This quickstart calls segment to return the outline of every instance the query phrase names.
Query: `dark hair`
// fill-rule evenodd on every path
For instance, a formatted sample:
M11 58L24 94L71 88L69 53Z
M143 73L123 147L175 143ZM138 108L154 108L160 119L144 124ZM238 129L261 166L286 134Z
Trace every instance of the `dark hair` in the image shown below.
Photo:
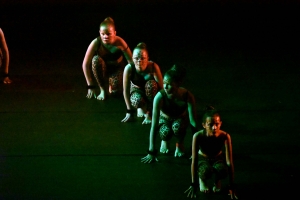
M110 17L108 17L104 19L100 24L99 29L103 26L113 26L113 27L115 31L115 25L114 20Z
M148 49L146 44L143 42L139 42L141 43L138 43L136 47L133 49L138 49L145 50L149 56L149 54Z
M171 81L175 81L173 82L180 84L183 80L186 74L186 70L183 66L177 65L173 65L173 67L166 72L165 75L166 76L167 76L171 78Z
M206 121L207 117L212 117L216 116L220 117L220 114L219 113L213 106L209 105L205 108L206 111L203 116L202 121L204 124Z

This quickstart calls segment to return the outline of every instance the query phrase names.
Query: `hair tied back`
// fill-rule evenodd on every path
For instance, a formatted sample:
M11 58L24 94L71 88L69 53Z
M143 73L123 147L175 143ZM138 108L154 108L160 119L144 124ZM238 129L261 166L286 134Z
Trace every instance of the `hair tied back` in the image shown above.
M207 111L211 111L216 109L211 105L207 105L205 109Z

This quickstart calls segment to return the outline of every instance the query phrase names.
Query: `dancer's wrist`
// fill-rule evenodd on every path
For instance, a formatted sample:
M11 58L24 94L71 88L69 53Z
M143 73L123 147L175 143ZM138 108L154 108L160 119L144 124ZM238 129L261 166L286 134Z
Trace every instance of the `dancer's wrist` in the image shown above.
M135 110L133 109L127 109L126 112L127 114L131 114L135 113Z
M157 154L157 150L147 150L147 152L149 155L156 156Z
M95 89L97 87L94 85L87 85L86 88L89 89Z
M199 186L199 184L194 182L193 182L189 185L194 188L200 187Z

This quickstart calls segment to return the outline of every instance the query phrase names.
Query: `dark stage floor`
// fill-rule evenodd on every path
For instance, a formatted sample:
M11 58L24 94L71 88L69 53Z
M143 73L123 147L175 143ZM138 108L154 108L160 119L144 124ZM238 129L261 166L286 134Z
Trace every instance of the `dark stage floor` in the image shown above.
M288 199L294 195L298 196L299 162L298 144L299 138L299 47L296 41L299 35L297 31L298 13L294 12L300 7L295 3L261 4L255 3L233 4L181 3L183 4L149 3L145 4L127 3L112 7L116 3L84 3L80 1L42 4L35 5L30 3L11 4L7 3L0 4L0 26L5 33L11 56L10 72L13 83L9 85L0 84L0 199L129 199L187 199L184 193L190 183L190 162L189 158L174 158L172 154L159 156L159 163L147 165L140 162L140 158L146 155L150 125L141 125L142 119L126 124L120 122L125 115L125 104L122 97L110 97L104 102L86 99L86 85L81 66L86 49L93 38L97 37L99 23L107 16L112 16L117 24L117 33L127 41L132 50L138 42L145 41L149 46L151 59L157 63L164 73L174 62L187 66L188 76L183 84L196 96L198 120L199 122L205 105L212 104L222 112L223 129L232 135L236 182L240 199ZM226 194L216 195L199 194L198 199L230 199ZM189 131L185 143L188 156L192 135ZM172 152L176 148L173 140ZM160 142L157 137L157 148Z

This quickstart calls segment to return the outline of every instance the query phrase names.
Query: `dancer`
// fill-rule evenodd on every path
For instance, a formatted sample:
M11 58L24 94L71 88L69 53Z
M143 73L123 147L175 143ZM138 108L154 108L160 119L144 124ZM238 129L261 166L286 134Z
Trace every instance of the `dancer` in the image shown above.
M3 74L3 82L4 84L8 84L12 83L11 79L9 77L9 52L5 38L4 34L2 29L0 27L0 68L2 68Z
M142 124L147 124L151 123L151 115L153 100L156 94L163 86L162 76L161 71L158 65L154 61L149 61L149 57L147 48L145 43L139 43L133 51L133 60L134 64L129 64L125 67L123 81L123 92L125 103L126 103L127 111L125 118L120 122L127 122L132 118L136 108L137 110L137 117L144 117Z
M200 183L200 191L204 193L209 193L210 189L208 185L208 180L214 176L214 185L212 189L213 192L220 192L221 188L221 179L225 179L228 174L229 176L229 194L232 199L238 199L238 198L235 192L234 183L234 168L232 154L232 149L231 138L229 134L224 131L220 130L222 122L219 113L211 107L210 108L212 109L207 111L204 115L202 124L204 129L194 134L193 138L192 149L192 158L191 171L192 181L191 186L184 192L187 193L187 197L196 198L196 194L198 190ZM225 148L225 155L226 159L223 158L223 154L222 149ZM199 185L198 183L197 178L199 175Z
M173 135L177 138L176 149L174 155L176 157L180 157L184 155L184 137L185 137L188 125L190 124L197 130L196 110L195 105L195 101L194 97L192 93L186 89L180 86L182 82L186 72L184 68L175 65L165 73L163 81L163 85L164 89L160 90L154 98L151 131L150 129L149 146L148 155L140 160L144 163L150 163L158 159L155 157L157 156L154 144L157 133L159 133L160 137L162 140L161 142L160 153L169 153L169 142Z
M100 25L100 37L95 38L90 44L86 52L83 62L82 66L85 77L87 84L88 93L86 97L90 99L91 98L96 98L99 100L105 100L107 91L112 94L122 91L122 81L123 71L126 64L123 57L125 57L128 63L132 63L132 54L130 49L126 42L120 37L116 35L115 25L113 19L108 16ZM96 97L96 87L93 82L93 78L91 74L91 67L95 78L100 90L100 94ZM106 86L108 82L108 88Z

